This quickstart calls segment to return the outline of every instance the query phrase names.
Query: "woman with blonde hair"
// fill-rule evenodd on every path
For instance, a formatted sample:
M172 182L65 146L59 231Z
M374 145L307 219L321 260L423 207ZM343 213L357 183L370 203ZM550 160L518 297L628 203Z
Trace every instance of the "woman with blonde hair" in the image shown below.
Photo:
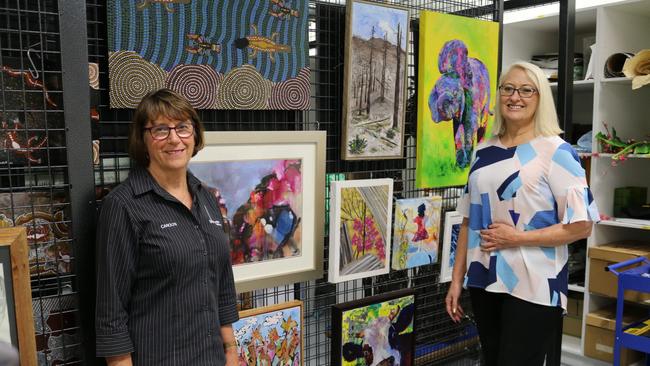
M517 62L504 71L499 81L493 137L479 145L473 155L468 181L459 200L457 209L464 217L459 234L451 283L446 299L446 310L453 321L458 322L465 315L459 301L463 286L469 290L486 365L509 366L555 364L547 356L561 330L562 314L566 310L568 286L568 255L567 244L589 236L593 222L599 219L597 208L587 185L585 172L576 153L570 145L558 136L562 131L559 127L550 87L542 71L535 65L525 62Z

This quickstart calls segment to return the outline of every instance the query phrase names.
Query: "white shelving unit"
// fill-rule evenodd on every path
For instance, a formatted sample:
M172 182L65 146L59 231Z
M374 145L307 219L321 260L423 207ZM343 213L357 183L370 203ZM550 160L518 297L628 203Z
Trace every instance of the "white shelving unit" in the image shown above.
M618 137L639 139L650 134L650 85L636 90L631 90L631 80L627 78L604 78L603 69L608 56L617 52L636 52L650 47L650 0L631 0L576 11L575 52L582 52L584 38L595 36L596 49L592 55L594 80L573 81L573 124L590 125L594 135L600 131L605 133L604 121L610 127L616 128ZM597 153L598 144L594 137L593 144L595 153L582 155L591 157L591 169L590 182L592 191L601 213L610 217L613 215L614 188L628 186L645 186L650 192L650 161L648 155L630 155L623 161L612 161L613 154ZM557 52L559 37L559 16L552 16L504 25L503 46L503 67L517 60L530 60L532 55ZM650 243L650 221L632 221L613 218L596 224L587 245L592 247L618 240L643 240ZM589 293L589 264L587 260L584 286L570 285L569 290L584 292L583 325L583 335L585 331L585 317L590 312L615 302L615 299ZM565 351L575 355L576 339L572 340ZM580 350L584 353L584 337L580 342ZM558 87L552 84L554 90Z

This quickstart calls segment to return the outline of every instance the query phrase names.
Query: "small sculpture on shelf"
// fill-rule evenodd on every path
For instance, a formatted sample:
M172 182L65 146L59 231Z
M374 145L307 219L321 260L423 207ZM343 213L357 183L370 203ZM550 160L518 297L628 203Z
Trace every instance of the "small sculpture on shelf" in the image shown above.
M611 133L607 124L603 123L605 128L606 134L599 132L595 136L600 145L600 153L608 153L615 154L611 157L613 161L622 161L626 160L629 154L650 154L650 141L646 140L638 141L631 139L624 141L619 137L617 135L616 131L612 126Z

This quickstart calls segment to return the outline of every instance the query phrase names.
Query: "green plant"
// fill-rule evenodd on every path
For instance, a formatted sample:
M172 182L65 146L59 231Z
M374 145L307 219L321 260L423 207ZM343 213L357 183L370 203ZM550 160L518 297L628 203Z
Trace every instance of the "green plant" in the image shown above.
M386 131L386 137L389 139L393 139L395 137L396 133L395 129L392 128Z
M348 143L349 151L352 154L359 154L363 153L368 144L366 139L359 137L359 135L356 135L355 138Z

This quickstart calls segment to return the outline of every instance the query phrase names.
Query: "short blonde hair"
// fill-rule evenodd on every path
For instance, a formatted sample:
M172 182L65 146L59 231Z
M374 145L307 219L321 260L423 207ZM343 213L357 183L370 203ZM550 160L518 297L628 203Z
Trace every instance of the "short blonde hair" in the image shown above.
M501 86L504 78L513 70L516 68L522 69L533 82L539 96L539 102L534 116L535 136L553 136L561 134L563 132L559 125L557 114L549 82L541 69L537 66L528 62L518 61L509 66L506 70L502 72L498 85ZM502 136L505 132L505 122L501 113L501 99L497 92L495 111L495 118L492 130L495 135Z

